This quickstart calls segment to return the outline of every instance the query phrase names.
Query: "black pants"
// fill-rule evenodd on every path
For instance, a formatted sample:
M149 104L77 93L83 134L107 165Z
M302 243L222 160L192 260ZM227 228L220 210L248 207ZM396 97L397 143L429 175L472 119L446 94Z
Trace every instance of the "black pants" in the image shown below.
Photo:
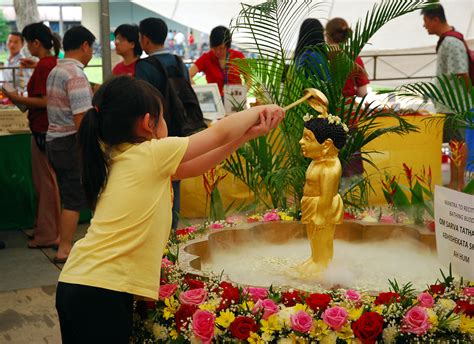
M56 306L59 316L62 340L63 344L82 344L99 343L128 344L132 329L133 297L131 294L93 287L75 284L71 284L59 282L56 293Z

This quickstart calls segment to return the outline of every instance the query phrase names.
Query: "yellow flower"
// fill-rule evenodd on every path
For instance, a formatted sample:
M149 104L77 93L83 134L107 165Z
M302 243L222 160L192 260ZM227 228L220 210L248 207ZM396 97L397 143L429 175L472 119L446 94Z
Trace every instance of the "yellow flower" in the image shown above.
M230 325L235 319L235 315L229 310L226 310L221 312L218 318L216 319L216 323L224 328L228 328Z
M257 333L251 332L250 331L250 335L247 340L249 344L250 343L259 344L264 344L265 342Z
M166 319L170 319L168 318L174 317L174 315L177 311L179 306L179 302L175 300L173 296L169 297L171 298L166 298L164 301L166 308L165 306L163 313L163 317Z
M219 299L215 299L205 303L199 305L199 309L207 311L214 313L218 307L220 303Z
M174 329L172 329L169 334L172 339L175 340L177 339L179 335L177 331Z
M313 327L310 333L310 336L319 340L324 336L328 335L330 331L329 326L322 320L314 320Z
M267 333L271 334L275 331L280 331L282 328L282 324L277 314L273 314L269 316L267 320L261 319L260 322L262 326L261 325L261 330L263 333Z
M255 305L253 301L245 301L241 303L240 308L243 310L248 311L253 309L254 305Z
M430 323L432 326L430 330L432 332L436 331L436 329L438 325L438 318L437 314L431 309L429 308L427 309L426 309L429 319Z
M382 313L386 307L386 306L381 304L381 305L374 306L372 309L372 311L376 312L380 314L382 314Z
M169 249L167 248L165 248L163 254L163 256L165 256L169 253Z
M462 314L460 318L460 324L459 328L460 332L465 333L472 335L474 335L474 317L470 317L465 315L466 314Z
M337 340L337 336L336 333L331 331L329 334L323 336L320 341L320 344L336 344Z
M294 313L297 313L299 311L303 311L308 312L309 309L307 305L302 305L304 304L297 303L294 307L293 305Z
M290 216L284 212L277 212L277 213L280 217L282 221L292 221L295 219L291 216Z
M349 319L352 321L354 321L360 318L363 312L363 307L358 307L360 308L356 308L348 309Z
M351 338L354 338L354 335L352 330L350 324L347 324L341 328L342 329L336 332L337 337L348 342L349 342Z

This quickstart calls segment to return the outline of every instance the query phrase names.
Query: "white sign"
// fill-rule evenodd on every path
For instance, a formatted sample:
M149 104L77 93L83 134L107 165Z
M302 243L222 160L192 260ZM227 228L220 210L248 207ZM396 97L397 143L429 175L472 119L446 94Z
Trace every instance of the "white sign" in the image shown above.
M474 280L474 196L439 186L435 186L435 214L436 240L438 256L439 260L447 266L451 265L455 273L460 275L469 280Z
M224 106L226 114L228 114L246 109L247 93L247 87L243 85L239 85L235 84L229 85L225 84L224 87Z

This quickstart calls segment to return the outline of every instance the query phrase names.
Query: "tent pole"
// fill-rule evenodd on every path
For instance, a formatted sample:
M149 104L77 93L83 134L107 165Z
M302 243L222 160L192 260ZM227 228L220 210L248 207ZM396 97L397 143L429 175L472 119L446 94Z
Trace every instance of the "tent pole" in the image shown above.
M102 70L103 82L111 75L111 60L110 37L110 31L109 8L109 0L100 0L100 38L102 57Z

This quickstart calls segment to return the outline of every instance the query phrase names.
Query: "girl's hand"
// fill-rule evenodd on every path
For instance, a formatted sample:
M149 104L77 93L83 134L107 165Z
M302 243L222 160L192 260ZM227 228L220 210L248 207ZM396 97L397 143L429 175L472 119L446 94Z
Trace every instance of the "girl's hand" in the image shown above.
M284 112L282 108L278 106L274 105L268 105L270 106L265 106L259 114L259 121L255 125L248 129L248 130L245 134L246 139L249 140L267 134L271 130L276 128L282 120L284 116Z

